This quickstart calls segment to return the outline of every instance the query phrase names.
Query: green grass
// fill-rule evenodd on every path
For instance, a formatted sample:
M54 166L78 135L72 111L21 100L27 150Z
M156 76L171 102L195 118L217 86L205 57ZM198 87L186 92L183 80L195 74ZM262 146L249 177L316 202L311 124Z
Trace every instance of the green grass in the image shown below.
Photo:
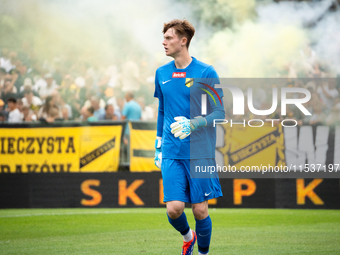
M72 254L181 254L182 237L168 224L165 209L142 209L50 209L0 210L0 254L32 254L37 255ZM213 222L213 230L210 254L340 254L340 211L332 210L299 210L277 209L209 209ZM185 210L191 227L194 228L194 220L189 208ZM197 255L197 245L193 253Z

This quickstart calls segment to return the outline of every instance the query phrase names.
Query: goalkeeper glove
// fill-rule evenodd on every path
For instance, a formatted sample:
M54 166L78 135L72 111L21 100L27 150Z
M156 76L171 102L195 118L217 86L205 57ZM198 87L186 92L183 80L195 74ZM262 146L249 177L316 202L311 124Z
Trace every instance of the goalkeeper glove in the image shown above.
M170 127L171 129L171 133L176 137L180 137L178 138L183 139L187 137L194 131L198 128L200 127L204 127L208 124L207 123L206 119L200 116L190 120L185 117L179 116L181 117L175 117L176 122L172 123Z
M155 143L155 147L156 149L155 153L155 157L154 161L156 166L160 169L161 169L162 156L161 145L161 139L162 139L161 137L157 137Z

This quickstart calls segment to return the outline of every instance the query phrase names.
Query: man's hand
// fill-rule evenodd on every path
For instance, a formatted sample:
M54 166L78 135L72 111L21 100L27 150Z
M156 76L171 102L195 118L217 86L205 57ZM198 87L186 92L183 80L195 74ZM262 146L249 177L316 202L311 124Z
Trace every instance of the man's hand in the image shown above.
M181 116L179 117L175 117L176 122L175 122L170 125L171 131L171 133L176 137L180 137L178 138L183 139L187 137L194 131L199 127L205 127L206 125L206 120L202 117L194 117L196 118L191 120L186 118L186 117Z
M161 145L161 139L162 139L161 137L157 137L155 143L155 147L156 149L155 153L155 157L154 161L156 166L160 169L161 169L162 156Z

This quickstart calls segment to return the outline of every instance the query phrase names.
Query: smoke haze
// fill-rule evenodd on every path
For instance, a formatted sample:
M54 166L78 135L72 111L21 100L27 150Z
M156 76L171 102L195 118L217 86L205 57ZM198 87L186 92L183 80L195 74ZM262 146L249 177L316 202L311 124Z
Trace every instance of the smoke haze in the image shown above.
M190 53L206 62L214 65L221 77L270 77L289 76L289 66L300 66L301 50L310 44L321 64L335 73L340 73L340 53L339 6L334 12L328 11L333 2L331 0L312 2L279 2L246 0L190 1L120 0L111 1L107 0L92 1L88 0L69 1L65 0L31 0L27 1L13 0L1 0L0 21L1 33L9 35L0 39L0 48L20 48L23 41L29 42L35 54L42 60L51 61L56 58L90 62L99 65L119 64L130 58L138 63L145 62L147 72L152 75L156 67L171 60L164 56L162 44L162 24L175 18L185 18L192 22L197 31L191 45Z

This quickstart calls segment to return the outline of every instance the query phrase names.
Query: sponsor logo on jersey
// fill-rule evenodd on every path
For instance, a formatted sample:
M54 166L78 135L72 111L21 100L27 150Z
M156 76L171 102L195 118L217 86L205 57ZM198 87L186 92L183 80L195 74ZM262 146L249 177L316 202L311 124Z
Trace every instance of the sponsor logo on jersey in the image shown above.
M185 78L186 76L186 72L173 72L172 77L173 78Z

